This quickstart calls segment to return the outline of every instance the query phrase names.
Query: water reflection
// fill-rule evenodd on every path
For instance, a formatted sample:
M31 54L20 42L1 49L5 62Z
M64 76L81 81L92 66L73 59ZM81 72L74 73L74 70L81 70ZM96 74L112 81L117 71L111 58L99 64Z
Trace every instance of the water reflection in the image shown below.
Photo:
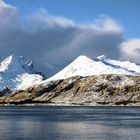
M73 139L80 140L87 140L98 139L96 140L122 139L133 140L131 139L139 140L140 134L139 135L140 125L140 108L126 108L106 107L108 108L102 107L0 107L0 139L13 140L26 139L35 139L39 140L40 139L57 140L61 139L62 140L75 140Z

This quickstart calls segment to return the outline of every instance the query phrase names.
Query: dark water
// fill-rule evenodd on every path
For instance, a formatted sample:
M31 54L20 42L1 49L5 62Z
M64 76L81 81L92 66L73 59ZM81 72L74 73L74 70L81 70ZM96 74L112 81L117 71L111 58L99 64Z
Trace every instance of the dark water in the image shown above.
M0 107L0 140L40 140L46 139L47 140L104 140L119 140L117 139L126 140L140 140L140 107L18 107L12 106L14 107Z

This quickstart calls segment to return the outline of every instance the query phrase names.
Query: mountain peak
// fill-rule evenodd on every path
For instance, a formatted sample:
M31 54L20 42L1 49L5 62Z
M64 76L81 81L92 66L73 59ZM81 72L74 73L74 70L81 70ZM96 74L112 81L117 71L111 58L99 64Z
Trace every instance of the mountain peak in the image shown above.
M106 59L107 57L104 55L100 55L102 56L98 56L97 59L102 60Z
M9 56L0 63L0 90L4 88L5 88L5 86L9 88L10 89L17 89L27 87L30 85L32 85L41 81L43 78L40 74L36 74L36 72L33 66L33 65L32 61L28 60L27 61L22 57L24 56L15 55L17 54L13 54Z
M73 62L78 63L85 63L83 62L88 63L90 61L94 61L88 57L84 55L80 55L80 56L76 58Z
M18 68L18 71L21 70L19 71L24 71L28 73L35 73L35 70L34 70L32 61L29 60L25 61L26 60L22 57L24 56L15 55L17 54L13 54L9 56L0 63L0 72L8 71L9 70L13 70L11 71L17 70L16 68Z
M80 55L80 56L75 59L90 59L85 55Z
M53 76L46 80L53 80L64 79L75 76L89 76L93 75L110 74L116 74L131 75L135 75L139 73L140 73L140 66L133 63L129 62L129 64L124 61L115 60L107 59L105 55L102 55L97 57L93 59L86 57L88 56L81 55L71 63L59 72Z

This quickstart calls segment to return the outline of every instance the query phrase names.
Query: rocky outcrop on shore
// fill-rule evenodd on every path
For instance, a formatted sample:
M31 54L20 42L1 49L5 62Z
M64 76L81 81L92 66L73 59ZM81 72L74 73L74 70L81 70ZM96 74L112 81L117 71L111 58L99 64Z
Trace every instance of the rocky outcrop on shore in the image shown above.
M0 104L24 104L28 103L49 104L55 104L55 105L59 104L65 105L63 104L70 105L90 105L94 106L101 105L111 105L109 106L116 105L140 105L140 76L130 76L122 75L108 74L106 75L91 76L83 77L77 77L79 76L69 78L64 80L48 81L45 82L41 84L30 87L24 90L20 90L12 92L9 95L10 90L7 89L8 94L3 94L7 92L5 91L2 93L0 93Z

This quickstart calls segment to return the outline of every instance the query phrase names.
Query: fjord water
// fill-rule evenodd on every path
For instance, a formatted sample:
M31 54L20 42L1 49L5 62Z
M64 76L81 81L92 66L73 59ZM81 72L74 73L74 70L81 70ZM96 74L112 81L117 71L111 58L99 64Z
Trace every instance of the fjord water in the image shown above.
M120 140L118 139L125 140L140 140L140 107L59 107L54 106L44 107L30 107L14 106L8 107L4 106L0 108L0 140L23 140L21 139L30 140L70 140Z

